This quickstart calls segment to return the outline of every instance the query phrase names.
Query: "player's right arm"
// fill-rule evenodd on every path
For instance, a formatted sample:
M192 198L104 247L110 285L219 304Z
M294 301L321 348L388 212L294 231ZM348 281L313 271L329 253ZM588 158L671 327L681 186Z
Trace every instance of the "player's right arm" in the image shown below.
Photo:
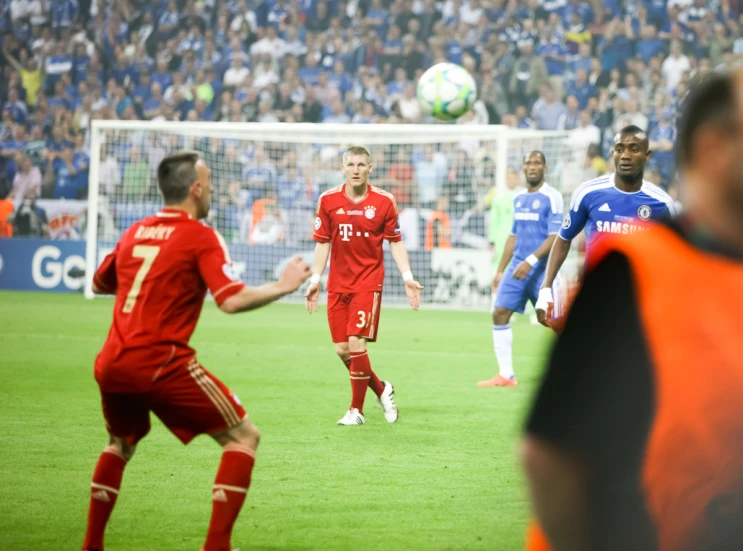
M108 294L115 294L117 289L116 262L119 249L119 244L117 244L113 251L107 255L93 277L92 288L93 293L105 295Z
M571 201L570 210L566 213L563 224L552 246L547 262L544 278L535 309L538 321L545 326L549 326L549 316L554 300L552 293L552 286L558 274L568 255L573 239L583 230L588 219L588 210L585 199L585 194L582 186L576 190Z
M198 270L222 312L230 314L253 310L273 302L286 295L297 290L310 274L309 266L298 257L292 259L277 281L255 287L247 286L232 275L232 262L224 239L214 230L205 226L202 234L198 235L198 242L203 245L198 252Z
M331 222L328 213L323 204L323 195L318 200L313 238L317 242L314 254L312 273L309 285L305 295L305 303L307 310L310 314L317 310L320 291L320 280L328 261L330 253L331 229Z

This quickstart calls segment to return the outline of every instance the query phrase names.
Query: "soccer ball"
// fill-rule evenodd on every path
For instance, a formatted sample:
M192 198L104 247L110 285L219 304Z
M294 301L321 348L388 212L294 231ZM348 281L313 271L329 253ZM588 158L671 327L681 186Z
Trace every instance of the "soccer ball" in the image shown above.
M466 113L472 108L477 96L476 84L473 78L467 70L456 64L446 62L437 64L425 71L418 82L417 91L417 98L423 110L441 120L452 120L458 118Z

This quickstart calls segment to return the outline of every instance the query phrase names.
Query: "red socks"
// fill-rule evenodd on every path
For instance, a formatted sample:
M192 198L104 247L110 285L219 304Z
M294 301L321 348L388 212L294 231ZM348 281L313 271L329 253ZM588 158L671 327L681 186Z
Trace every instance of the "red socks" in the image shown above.
M83 550L103 550L104 533L107 523L115 504L123 476L126 461L120 454L106 449L100 456L95 469L91 486L91 496L88 517L88 522L85 539L83 545Z
M245 499L250 483L255 451L251 448L237 444L229 444L224 447L221 461L216 477L212 492L213 510L204 551L231 551L230 538L233 526ZM93 477L87 530L83 546L83 551L102 551L105 528L115 504L127 461L117 453L106 449L99 458Z
M381 380L377 376L370 366L370 376L368 386L374 393L379 398L384 390L384 386ZM351 359L346 360L342 360L347 369L350 371L351 365Z
M229 444L223 447L224 450L213 488L212 498L213 504L212 514L206 542L202 551L231 551L230 539L233 527L245 499L250 484L255 452L252 448L238 444Z
M352 400L350 408L356 408L361 413L363 413L363 408L366 392L370 382L371 371L371 367L367 351L361 352L351 352L351 364L349 372L352 390Z

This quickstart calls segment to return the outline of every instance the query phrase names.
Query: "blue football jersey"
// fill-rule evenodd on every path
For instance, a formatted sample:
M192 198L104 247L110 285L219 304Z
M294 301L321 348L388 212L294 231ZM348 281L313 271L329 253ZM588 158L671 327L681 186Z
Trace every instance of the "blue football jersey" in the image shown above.
M585 228L587 243L594 234L603 232L625 234L633 233L645 229L636 221L641 220L659 219L676 212L672 198L659 187L644 180L640 191L629 193L621 191L615 186L614 173L586 182L577 188L572 197L570 209L566 214L559 235L563 239L572 240Z
M558 233L561 226L563 214L563 199L561 194L554 188L545 183L535 192L524 191L515 196L513 222L511 234L516 236L516 242L513 257L514 265L524 260L530 255L534 253L549 235Z

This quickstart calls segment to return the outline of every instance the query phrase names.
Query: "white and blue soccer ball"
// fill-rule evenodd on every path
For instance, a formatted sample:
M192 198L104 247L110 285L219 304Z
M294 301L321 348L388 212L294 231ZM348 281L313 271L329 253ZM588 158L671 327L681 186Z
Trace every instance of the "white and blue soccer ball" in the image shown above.
M459 118L470 110L475 102L477 97L476 83L468 71L457 64L445 62L433 66L423 73L418 83L417 90L417 98L423 110L440 120L451 120Z

